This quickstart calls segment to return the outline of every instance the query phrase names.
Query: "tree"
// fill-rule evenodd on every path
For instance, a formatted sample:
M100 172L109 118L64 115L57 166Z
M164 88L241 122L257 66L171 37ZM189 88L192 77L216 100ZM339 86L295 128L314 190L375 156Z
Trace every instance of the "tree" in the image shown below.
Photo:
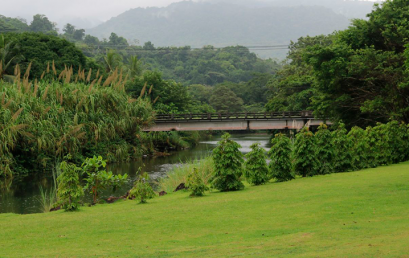
M122 58L116 51L112 50L108 50L106 51L106 55L104 58L106 68L106 72L109 73L113 72L115 69L119 68L121 64Z
M139 199L141 204L142 204L146 203L148 199L153 199L156 195L149 183L149 177L147 173L145 172L135 183L134 187L130 190L128 198L135 198Z
M209 190L209 189L205 184L202 178L199 173L199 172L197 168L194 168L192 172L188 175L186 187L191 191L191 195L189 196L203 196L205 191Z
M57 177L58 187L57 194L58 204L62 205L62 208L66 211L73 211L78 210L79 201L84 194L83 190L80 183L80 177L81 169L74 164L64 161L60 163L60 168L61 174Z
M29 27L30 31L35 32L50 33L48 32L55 33L56 33L56 24L53 23L49 21L49 20L46 16L41 14L38 14L33 16L33 20L30 25Z
M270 172L271 177L275 178L279 182L289 181L295 178L295 177L292 171L292 164L291 160L292 148L291 149L292 144L290 139L286 136L282 134L276 134L272 141L272 146L268 154L269 154L271 161L269 166Z
M212 157L214 162L214 172L213 176L211 180L213 188L217 189L221 191L231 191L240 190L244 188L243 183L239 180L242 174L243 156L239 149L241 146L237 143L230 139L231 135L227 133L222 136L222 140L218 142L218 146L214 149L212 153Z
M318 174L324 175L325 174L329 174L334 172L334 147L337 148L338 146L334 146L332 137L331 133L327 128L327 124L321 124L318 128L318 130L315 135L316 155L319 166Z
M345 126L343 123L339 123L337 129L332 132L332 141L331 143L334 149L333 167L336 172L348 172L353 170L352 159L353 159L352 150L353 146L347 134L347 129L346 131Z
M85 35L85 30L83 29L78 29L77 31L76 29L73 35L73 38L78 41L82 41Z
M268 167L266 161L266 157L265 150L260 147L260 143L255 143L250 146L252 150L246 155L247 160L245 162L245 176L247 181L251 184L256 185L260 185L265 183L269 181L269 174Z
M137 76L140 76L142 73L142 65L140 61L137 56L135 56L131 55L129 58L129 62L128 69L131 80L132 79Z
M75 30L75 26L74 26L69 23L68 23L64 26L63 30L66 35L68 35L72 36L74 33L76 29Z
M243 100L237 96L234 92L227 87L222 85L215 88L212 93L210 100L210 104L214 107L216 111L222 113L233 112L237 112L241 111L243 103Z
M92 158L87 158L82 165L83 172L88 176L85 178L86 184L85 189L89 189L93 197L93 204L97 203L99 197L100 191L109 187L112 187L112 190L115 191L117 187L121 185L126 182L128 176L127 174L121 175L113 175L112 172L108 172L105 170L106 164L106 160L103 160L101 156L97 157L95 156Z
M19 52L19 47L11 42L7 42L2 34L1 36L0 34L0 79L2 79L6 74L10 74L12 73L11 69L13 65L14 65L18 62L23 59L23 57Z
M352 169L357 170L368 168L370 167L368 157L369 151L369 147L368 142L366 136L365 130L359 127L352 127L347 136L348 137L348 141L351 143L351 147L350 151L352 159L351 158L351 163Z
M304 177L317 175L319 170L317 157L316 156L316 145L313 132L309 131L308 127L304 127L296 136L296 139L294 147L294 168L296 173Z

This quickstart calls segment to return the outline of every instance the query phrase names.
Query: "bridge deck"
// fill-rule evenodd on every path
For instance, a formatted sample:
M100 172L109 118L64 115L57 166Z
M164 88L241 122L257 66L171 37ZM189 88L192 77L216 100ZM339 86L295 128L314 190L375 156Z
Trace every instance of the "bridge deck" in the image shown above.
M156 116L155 125L149 128L146 128L145 131L201 131L224 130L260 130L283 129L300 129L308 123L309 126L314 126L318 125L323 121L314 119L311 111L301 111L297 112L277 112L255 113L241 113L197 114L180 114L158 115Z

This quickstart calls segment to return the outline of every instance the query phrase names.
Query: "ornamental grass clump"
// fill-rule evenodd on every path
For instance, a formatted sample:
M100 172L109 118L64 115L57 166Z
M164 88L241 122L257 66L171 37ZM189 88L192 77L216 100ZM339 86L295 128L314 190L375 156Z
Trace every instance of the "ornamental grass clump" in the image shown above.
M214 149L212 153L212 157L214 161L214 173L212 179L212 187L218 190L223 191L231 191L240 190L244 188L244 186L240 179L242 172L243 159L243 155L239 150L241 146L236 142L230 139L231 135L227 133L222 136L222 140L218 142L218 146Z
M252 150L246 155L247 160L245 162L245 177L247 181L251 184L255 185L259 185L264 184L269 181L269 174L268 167L266 161L266 154L264 149L260 147L260 143L255 143L250 146Z
M292 152L292 144L290 139L286 136L280 133L275 135L275 136L272 140L272 146L268 154L269 154L271 161L269 165L270 175L271 178L275 178L279 182L289 181L295 178L294 174L292 171L292 162L291 158Z
M204 182L201 175L200 174L198 169L196 168L194 168L192 172L188 175L186 187L191 191L191 195L189 196L203 196L205 191L209 190L209 189Z
M149 177L147 173L144 173L135 183L134 187L130 190L128 198L130 199L134 198L138 199L141 204L147 203L147 200L150 199L154 198L156 195L151 186L149 183Z

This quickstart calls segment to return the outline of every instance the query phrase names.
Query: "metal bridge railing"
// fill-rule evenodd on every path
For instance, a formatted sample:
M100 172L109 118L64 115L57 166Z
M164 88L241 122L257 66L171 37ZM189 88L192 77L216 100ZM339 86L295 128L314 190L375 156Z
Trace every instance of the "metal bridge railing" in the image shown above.
M287 112L274 112L254 113L250 112L234 113L218 113L196 114L191 113L189 114L166 114L156 115L156 122L177 121L199 121L222 120L246 120L269 119L292 118L300 118L309 119L314 118L312 112L313 111L291 111Z

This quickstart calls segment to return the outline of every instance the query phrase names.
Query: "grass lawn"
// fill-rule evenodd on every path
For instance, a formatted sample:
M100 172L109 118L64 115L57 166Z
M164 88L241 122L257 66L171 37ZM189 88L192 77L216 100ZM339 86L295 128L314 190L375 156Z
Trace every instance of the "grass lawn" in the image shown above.
M291 182L279 183L270 183L264 186L252 187L247 186L243 191L226 193L212 192L201 198L189 198L187 192L176 193L154 199L145 205L138 205L136 201L123 201L113 204L99 205L91 208L83 207L80 212L69 213L61 211L44 214L18 215L14 214L0 214L0 257L267 257L409 257L409 162L401 164L349 173L335 174L310 178L300 178Z

